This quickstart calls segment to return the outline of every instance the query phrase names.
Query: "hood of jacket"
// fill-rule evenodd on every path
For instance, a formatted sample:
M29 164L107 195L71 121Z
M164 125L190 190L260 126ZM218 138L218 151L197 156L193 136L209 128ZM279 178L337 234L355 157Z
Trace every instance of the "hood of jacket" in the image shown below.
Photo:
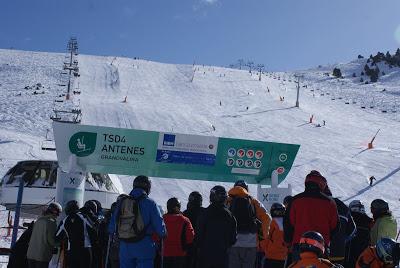
M147 193L145 192L146 191L140 188L134 188L130 193L129 195L133 197L134 198L138 198L143 195L145 195L147 198Z

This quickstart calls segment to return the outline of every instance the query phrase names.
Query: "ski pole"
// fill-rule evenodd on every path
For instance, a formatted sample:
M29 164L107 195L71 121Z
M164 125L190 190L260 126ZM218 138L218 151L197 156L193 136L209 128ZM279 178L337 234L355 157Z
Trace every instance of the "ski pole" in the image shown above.
M61 247L58 255L58 257L56 267L57 268L59 267L60 258L62 253L61 252Z
M109 234L109 237L107 245L106 257L105 264L105 268L107 268L108 267L109 255L111 243L113 239L113 234Z
M400 234L400 230L399 230L396 237L396 242L398 239Z
M164 266L164 255L163 257L164 249L164 244L163 240L165 239L161 238L161 268L165 267Z

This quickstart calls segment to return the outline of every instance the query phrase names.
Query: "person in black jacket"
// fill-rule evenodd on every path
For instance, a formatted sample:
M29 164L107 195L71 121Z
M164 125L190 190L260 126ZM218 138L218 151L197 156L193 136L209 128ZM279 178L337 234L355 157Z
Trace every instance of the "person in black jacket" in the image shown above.
M27 251L28 249L29 243L33 229L34 221L30 222L32 223L29 223L28 227L19 238L11 249L11 251L7 268L17 268L28 267Z
M188 200L187 208L183 213L184 216L188 218L191 222L194 229L196 229L197 225L197 221L198 217L201 213L205 211L205 208L202 207L202 200L203 202L202 196L199 192L195 191L190 193Z
M93 257L92 247L97 242L96 232L92 222L79 210L78 201L72 200L67 202L65 211L67 216L60 222L56 235L57 240L67 239L68 245L66 263L68 268L87 268L92 267Z
M197 224L197 232L195 235L195 242L198 252L198 268L228 268L229 260L228 250L236 241L237 230L236 221L234 217L226 207L227 193L224 187L219 185L212 188L210 192L210 203L211 203L199 217Z
M342 201L337 198L333 198L336 204L339 216L340 228L336 234L332 238L330 246L330 251L329 260L334 263L344 265L345 261L346 253L346 246L354 237L356 233L356 226L353 219L351 215L350 209ZM329 196L333 196L328 186L325 189L324 193Z
M371 218L366 214L364 206L360 200L352 200L349 205L350 211L356 225L357 230L354 238L348 243L346 251L346 263L345 268L355 268L357 260L361 253L369 246L370 242L370 232L373 222L372 218Z
M199 192L195 191L190 193L188 200L187 209L182 214L190 220L194 230L195 230L195 234L197 231L197 223L199 215L205 211L205 208L202 207L202 200L203 202L202 196ZM193 245L187 249L186 264L185 268L186 267L190 268L191 267L195 267L195 266L197 262L196 254L196 250Z

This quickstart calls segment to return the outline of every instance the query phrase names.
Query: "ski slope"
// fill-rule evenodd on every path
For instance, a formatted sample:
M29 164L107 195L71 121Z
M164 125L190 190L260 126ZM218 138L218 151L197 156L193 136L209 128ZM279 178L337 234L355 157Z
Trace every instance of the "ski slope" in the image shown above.
M75 80L73 86L81 91L81 95L75 95L71 101L82 109L82 124L206 135L300 144L300 150L293 167L283 185L291 184L295 193L303 191L305 175L313 169L319 170L327 179L334 196L338 196L347 203L354 199L362 199L368 207L373 198L387 199L396 217L400 218L400 211L398 190L400 185L400 122L399 91L400 74L395 69L375 84L361 84L354 78L336 79L324 74L332 72L333 66L324 67L296 72L263 74L260 82L257 74L242 70L200 65L177 65L125 58L78 55L80 77ZM7 50L0 50L0 177L20 159L56 159L55 152L41 151L41 143L51 125L50 114L55 105L54 101L66 89L60 85L60 74L64 58L62 54ZM165 207L167 199L173 196L180 197L185 208L188 194L195 189L204 194L206 201L210 188L216 183L185 180L161 179L154 178L151 196ZM351 73L364 67L362 60L340 65L343 73ZM300 108L294 107L296 96L295 75L302 75L300 91ZM24 88L41 82L45 93L34 95L33 90ZM131 189L132 177L120 176L126 192ZM367 144L378 129L381 129L374 143L374 149L366 150ZM368 186L368 178L373 175L378 179L373 187ZM386 113L382 113L382 109L391 109ZM313 123L309 123L309 119L313 114ZM255 195L255 185L250 189ZM361 108L364 102L366 109Z

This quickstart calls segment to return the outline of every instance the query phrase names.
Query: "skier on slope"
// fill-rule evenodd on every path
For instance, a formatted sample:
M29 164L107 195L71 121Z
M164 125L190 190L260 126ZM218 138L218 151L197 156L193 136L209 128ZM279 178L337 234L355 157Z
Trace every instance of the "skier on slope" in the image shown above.
M376 178L373 176L372 175L369 179L369 185L372 186L373 184L374 179L376 182Z

